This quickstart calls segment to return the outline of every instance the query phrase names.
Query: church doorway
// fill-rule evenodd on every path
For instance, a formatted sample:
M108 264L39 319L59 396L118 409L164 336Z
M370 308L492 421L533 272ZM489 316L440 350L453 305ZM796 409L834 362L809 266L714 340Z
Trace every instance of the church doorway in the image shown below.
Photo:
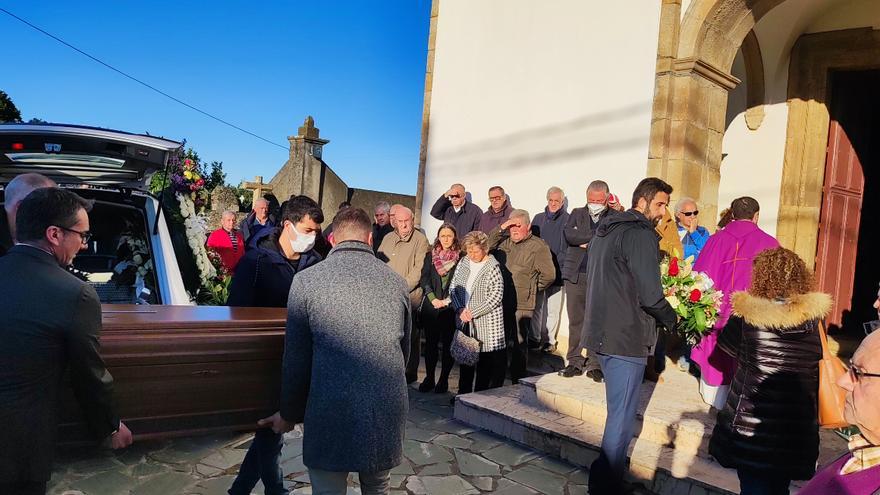
M846 353L844 342L858 343L864 335L862 323L878 318L872 306L880 280L880 259L876 255L880 235L876 221L880 199L880 95L876 90L880 85L880 70L833 71L829 76L830 121L818 239L816 266L817 283L820 289L834 296L835 305L828 319L830 332L836 332L842 353Z

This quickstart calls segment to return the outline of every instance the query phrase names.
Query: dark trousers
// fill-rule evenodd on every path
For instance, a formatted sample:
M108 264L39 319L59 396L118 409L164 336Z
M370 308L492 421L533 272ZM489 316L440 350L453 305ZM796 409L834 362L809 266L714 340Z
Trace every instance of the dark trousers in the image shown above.
M246 495L251 493L258 480L262 480L266 495L287 495L290 491L284 486L283 475L279 462L283 443L283 435L277 434L269 428L256 429L254 438L240 467L238 475L228 491L229 495Z
M783 477L776 476L771 472L761 474L739 470L737 472L740 482L740 491L741 495L788 495L789 491L790 479Z
M503 386L504 381L507 368L507 349L501 349L495 351L485 352L481 352L479 356L479 361L475 367L460 365L459 378L459 394L465 394L474 391L480 391L492 388L497 388ZM473 382L476 373L476 383Z
M30 482L10 483L0 483L0 494L31 495L45 495L47 488L47 482L28 481Z
M597 354L605 380L607 414L601 447L601 455L590 468L589 493L610 494L620 493L626 466L626 456L629 445L633 438L636 425L636 415L639 402L639 394L647 359L643 358Z
M663 328L658 328L658 334L653 357L653 363L654 371L659 374L665 370L666 346L666 330Z
M519 380L528 376L527 371L528 347L528 337L531 330L531 319L534 311L517 310L514 318L510 323L511 328L508 331L508 345L510 357L510 375L512 383L516 384Z
M576 284L565 280L566 308L569 321L569 334L568 349L566 355L566 363L581 367L584 363L581 351L581 342L585 336L584 331L584 325L586 294L586 274L580 273ZM586 370L599 368L597 360L591 357L591 353L587 349Z
M426 376L433 381L436 367L440 354L439 349L442 345L442 359L440 381L446 381L454 365L454 361L450 353L450 348L455 329L455 315L453 310L449 309L436 313L436 317L423 318L426 342L425 359Z
M410 338L410 353L406 365L405 371L406 381L409 383L416 381L418 376L418 370L421 358L421 330L419 324L416 320L415 314L413 313Z

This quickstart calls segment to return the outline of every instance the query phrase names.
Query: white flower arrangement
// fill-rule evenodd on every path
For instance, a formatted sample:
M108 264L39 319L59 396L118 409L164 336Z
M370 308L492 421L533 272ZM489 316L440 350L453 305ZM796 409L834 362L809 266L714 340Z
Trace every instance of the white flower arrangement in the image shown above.
M207 284L210 280L216 276L216 270L208 257L206 245L207 233L207 220L204 216L197 213L195 206L191 198L187 195L176 193L176 197L180 205L180 209L181 215L184 219L184 224L186 233L187 241L193 253L195 262L198 268L202 285Z

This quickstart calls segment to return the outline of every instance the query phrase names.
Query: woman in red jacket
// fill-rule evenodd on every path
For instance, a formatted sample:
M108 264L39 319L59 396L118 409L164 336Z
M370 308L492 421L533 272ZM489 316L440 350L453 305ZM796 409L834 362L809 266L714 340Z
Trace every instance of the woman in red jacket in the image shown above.
M236 213L230 210L226 210L222 215L221 222L221 228L211 233L207 240L207 247L213 250L219 254L223 264L228 269L229 273L233 273L240 259L244 256L245 250L245 246L243 237L240 231L235 228Z

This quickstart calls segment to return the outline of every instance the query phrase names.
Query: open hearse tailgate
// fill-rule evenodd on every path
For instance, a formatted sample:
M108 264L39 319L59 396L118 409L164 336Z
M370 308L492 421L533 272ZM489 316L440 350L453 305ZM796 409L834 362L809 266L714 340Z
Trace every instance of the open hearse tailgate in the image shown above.
M79 183L144 189L149 178L157 171L163 169L170 156L181 148L181 143L163 138L100 128L61 124L0 124L0 183L6 183L20 173L35 172L48 176L60 184L74 184Z
M277 408L286 316L285 308L246 308L183 306L102 305L103 329L101 336L101 353L114 379L115 396L118 412L137 438L177 436L209 431L254 429L256 420ZM70 386L66 387L59 432L59 442L68 443L90 440Z

